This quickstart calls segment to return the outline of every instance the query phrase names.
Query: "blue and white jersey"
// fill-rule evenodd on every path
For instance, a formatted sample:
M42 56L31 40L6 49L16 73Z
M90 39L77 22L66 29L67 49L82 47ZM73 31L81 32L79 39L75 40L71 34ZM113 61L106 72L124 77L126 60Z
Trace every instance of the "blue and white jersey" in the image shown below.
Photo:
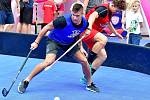
M77 37L86 29L88 24L87 20L83 17L82 18L82 25L81 27L77 27L74 25L73 24L73 23L71 19L71 14L66 14L68 15L64 15L64 17L66 21L66 26L63 28L56 28L50 32L48 36L50 39L55 41L61 45L69 45L74 42L75 42Z

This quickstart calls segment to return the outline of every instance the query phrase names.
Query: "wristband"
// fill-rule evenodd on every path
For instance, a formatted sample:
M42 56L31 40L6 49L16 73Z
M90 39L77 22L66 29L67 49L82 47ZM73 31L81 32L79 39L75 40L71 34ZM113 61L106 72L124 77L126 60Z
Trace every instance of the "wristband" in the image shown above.
M36 43L38 46L39 44L39 43L35 41L33 42Z

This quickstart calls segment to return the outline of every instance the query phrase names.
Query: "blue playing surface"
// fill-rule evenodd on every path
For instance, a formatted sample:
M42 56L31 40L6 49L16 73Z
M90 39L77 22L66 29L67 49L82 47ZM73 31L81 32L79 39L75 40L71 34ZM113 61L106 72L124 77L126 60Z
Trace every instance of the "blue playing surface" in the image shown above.
M107 67L108 66L103 66L94 74L93 79L94 83L100 88L100 93L93 93L86 90L84 85L80 84L80 79L83 75L82 72L81 65L77 63L61 62L57 62L50 70L46 71L44 71L33 79L30 83L28 87L26 92L23 94L19 94L17 91L17 87L20 81L26 77L32 70L36 64L40 63L43 59L41 59L29 58L24 68L20 74L18 78L7 97L3 97L1 93L0 96L0 100L35 100L33 99L40 100L54 100L55 95L56 96L60 97L60 100L149 100L150 98L150 76L148 75L137 72L122 69ZM17 73L25 58L23 57L12 56L4 55L0 55L0 91L4 88L8 89L10 86L12 81Z

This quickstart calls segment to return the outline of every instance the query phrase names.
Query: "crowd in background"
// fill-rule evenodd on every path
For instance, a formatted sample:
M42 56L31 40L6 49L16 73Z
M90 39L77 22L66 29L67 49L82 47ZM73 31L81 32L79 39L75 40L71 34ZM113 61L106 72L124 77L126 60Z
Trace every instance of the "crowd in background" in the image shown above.
M74 2L78 1L79 2L83 2L85 9L88 9L85 11L88 11L92 8L96 6L98 6L103 3L111 3L111 0L0 0L0 31L9 32L13 32L31 34L35 34L35 31L39 30L49 23L56 18L63 15L65 13L71 12L70 11L70 5ZM124 37L130 37L128 41L128 42L132 44L132 38L135 37L136 37L136 41L138 37L138 41L133 44L139 44L140 34L141 34L140 29L142 26L143 19L140 13L140 1L136 0L126 0L127 2L127 10L125 11L118 11L112 15L111 21L114 27L117 31L119 33ZM103 31L104 34L111 36L115 35L106 27ZM41 25L41 28L39 29L38 26ZM137 26L139 27L137 28L139 29L135 30ZM129 35L128 33L133 33ZM86 15L87 12L85 12ZM132 25L129 24L133 23L132 24ZM140 26L138 25L139 23L140 25ZM132 13L135 12L137 13ZM136 8L137 6L137 10Z

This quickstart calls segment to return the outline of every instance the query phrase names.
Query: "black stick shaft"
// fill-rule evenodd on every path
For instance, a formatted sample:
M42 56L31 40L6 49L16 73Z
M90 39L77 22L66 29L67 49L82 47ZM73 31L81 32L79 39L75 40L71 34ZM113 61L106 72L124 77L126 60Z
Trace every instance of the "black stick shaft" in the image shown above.
M31 48L25 60L17 73L15 78L12 82L12 83L9 88L6 95L7 97L7 95L11 89L18 77L23 68L27 61L32 51L32 50ZM4 89L3 88L3 90L4 90Z

